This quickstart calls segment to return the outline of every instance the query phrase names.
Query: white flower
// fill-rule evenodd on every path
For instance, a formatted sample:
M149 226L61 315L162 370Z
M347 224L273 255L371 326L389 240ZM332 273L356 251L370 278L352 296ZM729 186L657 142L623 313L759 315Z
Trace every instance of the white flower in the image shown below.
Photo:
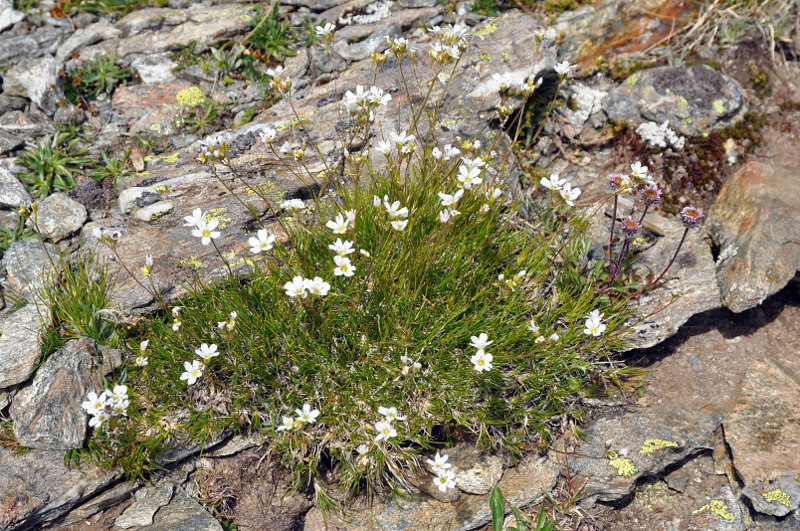
M436 485L441 492L446 492L448 488L452 488L455 487L455 483L454 479L455 475L453 471L444 471L433 480L434 485Z
M502 196L504 192L502 188L496 187L491 190L491 197L492 199L496 199Z
M182 324L181 320L175 319L173 322L172 326L172 330L177 332L180 328Z
M280 77L284 70L284 66L278 66L273 69L274 68L268 68L267 70L267 74L271 77L276 78Z
M407 130L402 130L402 133L390 132L389 134L390 140L396 143L398 151L404 154L410 153L413 149L413 143L416 137L412 134L407 136Z
M378 151L379 151L383 154L388 157L392 151L392 146L390 142L384 141L379 141L376 147Z
M606 325L601 323L603 316L604 315L595 309L588 314L585 323L584 334L591 335L596 337L602 334L606 329Z
M247 243L251 246L250 251L253 254L257 254L271 250L276 239L274 235L269 234L266 229L260 229L257 233L257 237L250 237Z
M323 26L316 26L315 29L316 35L320 37L327 37L333 34L335 29L335 25L328 21L323 28Z
M201 221L204 219L205 215L200 208L193 209L192 215L184 217L185 221L184 226L194 227Z
M381 198L375 195L373 197L373 206L376 208L380 208L382 204Z
M295 419L291 417L287 416L283 416L282 420L282 424L277 429L277 431L292 430L295 425Z
M152 270L154 263L151 255L147 255L145 259L145 264L142 268L142 271L145 276L149 276Z
M447 208L439 213L439 218L440 222L444 223L448 223L452 219L458 216L461 212L453 208Z
M148 357L141 355L140 355L135 358L135 365L140 367L144 367L148 365Z
M457 178L463 188L468 190L475 186L482 184L482 178L480 178L481 169L474 167L469 167L465 165L461 165L459 168L459 173Z
M555 173L548 178L544 178L544 177L540 180L540 184L544 186L550 190L556 192L560 191L561 187L566 183L566 179L559 179L559 174Z
M345 216L346 219L349 224L355 224L356 212L356 210L352 209L344 212Z
M444 150L443 152L445 161L448 161L457 156L461 153L459 149L449 144L444 146Z
M453 194L448 194L441 192L437 194L441 199L441 205L446 207L453 206L458 202L463 195L464 191L463 189L459 189L458 191Z
M355 266L353 266L349 258L337 255L334 256L334 261L336 265L334 272L334 276L343 276L350 277L354 275L355 270Z
M570 63L566 60L562 62L555 65L554 68L557 74L562 77L567 75L575 66L568 64Z
M300 199L292 199L284 201L279 205L281 209L290 211L297 212L305 208L305 203Z
M391 221L391 225L395 230L400 232L404 230L408 224L408 220L399 220L395 221Z
M375 438L376 441L387 440L397 435L397 431L393 427L391 423L386 421L380 421L374 424L374 429L376 430L377 434Z
M436 160L440 160L442 158L442 154L441 149L440 151L438 147L434 147L431 152L432 157Z
M171 313L174 318L175 318L179 317L182 307L178 306L176 306L171 309Z
M342 241L340 237L334 242L327 247L338 255L343 257L354 252L353 244L354 243L348 240Z
M432 469L435 474L439 475L443 473L448 469L452 467L452 464L448 463L447 462L450 456L446 455L442 456L437 450L434 460L428 459L425 461L430 465Z
M560 338L558 334L554 332L549 338L552 341L558 341Z
M127 399L127 394L128 388L124 385L116 385L111 392L110 396L111 400L115 402L119 402Z
M406 207L400 208L400 201L394 201L391 205L388 196L384 196L384 206L390 218L398 218L396 217L407 218L408 216L408 208Z
M202 373L203 374L200 362L194 359L192 363L184 362L185 372L181 373L180 380L187 380L187 385L193 385L198 378L202 377Z
M534 319L531 319L527 329L528 330L535 334L538 334L540 330L539 326L536 323Z
M470 362L474 365L474 369L478 372L487 371L491 370L493 367L492 362L493 358L492 354L487 353L482 350L478 350L477 353L470 358Z
M95 415L99 412L105 410L107 399L105 393L98 396L96 392L93 391L88 393L87 400L82 403L81 406L89 415Z
M640 161L636 161L635 163L631 164L631 177L638 181L643 181L647 179L648 167L642 165Z
M89 421L89 427L99 428L103 423L105 421L109 419L109 414L104 410L97 412Z
M305 281L302 276L296 276L290 281L285 283L283 287L286 292L286 295L293 298L296 297L306 298L308 294L307 294Z
M140 343L140 352L144 353L147 349L149 342L149 340L145 340Z
M378 409L378 413L384 416L386 421L390 423L394 421L394 420L403 421L405 420L405 417L398 414L397 409L393 407L388 408L381 406Z
M338 214L334 220L330 220L325 224L334 234L344 234L348 230L349 224L349 220L345 218L342 214Z
M315 422L320 413L318 409L312 409L310 404L305 403L302 409L296 409L295 413L300 420L304 423L310 424Z
M401 369L402 375L406 376L410 373L419 371L422 367L420 363L413 360L407 356L403 355L400 359L401 363L403 364Z
M471 336L470 340L470 346L480 351L484 350L487 346L493 343L494 341L488 340L488 336L486 333L482 333L477 336Z
M219 355L219 352L217 352L217 345L213 344L209 345L203 342L200 347L195 350L195 353L206 362L210 361L211 358Z
M274 128L268 126L258 131L258 133L260 138L262 142L269 144L273 142L276 136L277 132Z
M470 168L481 168L486 165L482 158L478 157L471 159L467 157L462 157L462 161L464 165Z
M570 206L574 206L574 201L579 197L581 193L580 187L572 188L570 184L566 183L560 191L561 197L565 200L566 204Z
M192 231L192 235L201 239L201 245L207 245L214 239L218 238L221 234L219 231L215 231L218 225L218 221L216 219L212 219L208 222L202 219L195 224L197 228Z
M326 296L330 289L330 285L327 281L326 283L321 277L317 276L312 279L305 279L305 285L307 289L311 294L319 296Z

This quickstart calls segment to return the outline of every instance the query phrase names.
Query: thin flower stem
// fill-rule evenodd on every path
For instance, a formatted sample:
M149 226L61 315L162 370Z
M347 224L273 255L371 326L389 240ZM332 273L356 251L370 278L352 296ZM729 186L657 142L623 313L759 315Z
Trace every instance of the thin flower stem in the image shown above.
M609 246L609 278L611 279L615 273L615 264L613 251L614 235L615 226L617 214L618 202L618 196L615 192L614 197L614 206L612 216L612 221L610 233Z
M641 225L648 211L650 205L648 204L646 204L643 212L638 222L639 225Z
M683 234L681 239L674 254L664 270L650 285L652 287L654 286L662 279L676 259L681 248L689 231L689 227L686 227Z

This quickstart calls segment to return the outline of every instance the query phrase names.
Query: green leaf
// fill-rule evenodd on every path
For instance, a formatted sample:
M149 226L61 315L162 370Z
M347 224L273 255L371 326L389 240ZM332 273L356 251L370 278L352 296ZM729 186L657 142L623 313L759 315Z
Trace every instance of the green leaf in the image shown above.
M505 502L503 496L499 487L495 487L492 491L490 499L490 505L492 516L492 525L493 531L502 531L502 528L505 514L504 509Z

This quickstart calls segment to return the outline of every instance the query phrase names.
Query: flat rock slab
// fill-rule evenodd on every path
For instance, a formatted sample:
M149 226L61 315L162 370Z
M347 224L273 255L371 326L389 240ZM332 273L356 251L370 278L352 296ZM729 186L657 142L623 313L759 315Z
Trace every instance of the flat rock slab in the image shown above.
M49 309L30 303L24 307L6 316L0 325L0 390L26 381L40 360L42 355L39 339L44 325L49 324L51 317Z
M0 446L0 528L10 530L19 528L30 529L38 529L46 522L54 520L82 502L94 496L113 483L117 476L117 472L97 469L88 464L83 464L80 470L64 466L64 452L57 450L36 450L18 453L11 448Z
M9 95L21 96L26 97L44 110L54 112L58 100L52 87L57 86L59 62L54 57L46 56L42 57L24 59L9 69L3 77L3 91Z
M767 297L781 290L794 276L800 267L800 170L756 161L747 164L724 183L708 218L707 227L720 249L716 267L716 273L724 305L736 313L759 305Z
M162 507L168 504L172 498L175 487L172 483L166 483L165 485L142 489L136 493L134 503L127 508L120 517L115 520L115 525L124 529L144 527L152 525L154 514Z
M724 419L725 435L731 451L736 469L745 485L744 493L757 511L781 517L797 510L800 505L800 412L797 407L800 402L800 371L797 363L791 365L775 360L760 361L756 359L748 368L736 406Z
M193 498L188 495L181 487L177 487L169 504L162 507L155 513L152 525L140 527L149 531L222 531L221 525Z
M67 342L62 348L50 355L38 370L32 382L20 388L13 400L10 410L15 437L20 444L28 448L69 450L82 447L87 431L87 413L80 407L89 391L99 391L100 383L95 371L96 343L87 337Z
M6 208L16 208L22 206L30 206L32 202L32 198L25 187L14 174L5 168L0 167L0 206Z
M696 64L691 66L662 67L638 71L626 79L621 85L609 92L603 101L603 107L611 120L618 123L623 121L636 124L646 121L661 123L668 121L671 128L683 135L690 136L702 134L729 124L743 108L744 94L738 82L705 65Z
M490 494L480 496L463 495L454 503L445 503L433 500L407 501L398 500L399 506L390 499L377 501L372 511L366 509L348 514L348 524L329 514L327 522L327 531L366 531L372 529L381 529L385 531L439 531L443 530L466 531L480 528L490 522L491 518L489 500ZM554 486L559 471L554 463L546 459L534 459L506 471L497 486L500 487L508 503L518 507L526 506L539 500ZM306 516L304 531L321 531L326 529L326 524L318 509L312 509Z
M67 194L60 192L50 195L40 202L36 217L37 226L41 234L55 242L60 241L78 231L87 220L88 214L84 206L70 198Z
M58 264L59 256L57 248L49 242L44 243L36 238L28 238L14 241L0 260L0 266L4 267L7 277L3 282L3 286L6 290L10 289L24 295L30 295L42 288L53 273L53 264Z

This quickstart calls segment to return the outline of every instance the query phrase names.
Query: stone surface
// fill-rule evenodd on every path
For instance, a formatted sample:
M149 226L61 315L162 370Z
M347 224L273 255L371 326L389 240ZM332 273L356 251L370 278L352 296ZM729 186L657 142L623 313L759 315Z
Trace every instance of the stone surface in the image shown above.
M40 334L44 323L49 323L51 318L49 310L43 307L38 309L35 303L29 303L24 307L6 316L0 324L0 390L26 381L41 358L42 352L39 343Z
M366 507L348 515L348 524L332 515L328 514L327 527L330 531L356 530L361 531L377 528L387 531L439 531L443 530L466 531L477 529L487 524L491 518L489 502L490 494L480 496L463 495L454 503L444 503L432 500L408 501L386 499L376 503L371 512ZM505 472L498 485L508 503L520 507L535 503L554 486L558 471L554 463L545 459L533 458ZM315 508L307 513L304 531L321 531L326 528L321 513Z
M150 531L222 531L222 527L196 500L191 497L180 487L176 487L172 498L168 505L161 507L155 514L152 525L146 529Z
M750 162L724 183L707 221L707 226L719 248L716 271L723 303L734 312L740 312L758 305L767 297L779 291L793 278L800 264L800 170L762 162Z
M13 400L10 410L15 436L20 444L29 448L66 450L82 447L86 434L88 417L81 405L89 391L98 391L100 386L95 370L95 357L97 353L97 346L93 340L83 338L67 342L62 348L50 355L37 371L31 383L20 388Z
M14 10L12 6L12 2L9 0L0 0L0 32L22 20L25 16L24 13Z
M731 123L743 109L744 95L742 88L735 80L703 64L696 64L691 66L663 67L641 70L632 74L618 87L610 91L603 101L603 108L611 120L618 123L623 121L637 125L645 120L660 123L668 121L671 128L680 134L688 136L703 134Z
M58 98L54 89L58 80L59 61L49 55L44 57L24 59L9 69L3 77L3 91L9 95L24 96L34 102L37 106L45 111L54 112L57 105Z
M67 30L50 26L44 26L30 33L21 35L5 37L0 40L0 60L4 65L7 60L12 62L22 58L33 58L55 53L61 42L66 39L69 33Z
M32 199L25 187L13 173L4 168L0 167L0 207L7 208L16 208L20 206L30 206Z
M59 450L44 450L19 453L8 447L0 446L0 528L9 530L22 529L41 529L44 523L56 519L84 501L94 496L113 483L118 474L114 471L99 470L84 462L80 470L66 467L64 463L64 452Z
M100 41L121 36L121 30L106 22L97 22L77 30L69 36L56 52L55 57L58 62L63 62L69 58L77 50Z
M167 83L175 81L175 75L172 70L179 65L170 58L172 54L165 52L166 53L133 55L128 56L131 65L136 71L144 84L148 84Z
M441 453L449 456L448 463L452 464L457 488L466 493L480 495L489 493L503 475L503 464L497 456L481 453L475 446L463 443Z
M65 515L59 519L55 525L61 526L66 526L80 522L96 514L107 510L130 498L133 492L139 486L137 482L124 482L114 486L92 498L71 510Z
M0 262L0 266L4 267L7 277L2 286L7 290L10 289L29 296L42 287L53 271L53 263L58 263L58 251L54 245L47 242L43 243L35 238L20 239L11 244Z
M87 210L83 205L75 201L62 191L50 195L40 202L35 221L41 234L55 242L60 241L78 231L87 220Z
M168 504L172 498L175 487L171 482L160 486L144 488L136 493L134 503L127 508L115 521L115 525L124 529L144 527L149 526L153 524L153 516L160 508Z
M796 405L800 402L800 374L797 363L789 364L773 359L763 361L757 360L749 364L736 405L723 421L726 439L730 446L735 467L745 486L744 493L757 511L780 517L798 509L800 505L800 484L797 479L800 468L800 413Z

